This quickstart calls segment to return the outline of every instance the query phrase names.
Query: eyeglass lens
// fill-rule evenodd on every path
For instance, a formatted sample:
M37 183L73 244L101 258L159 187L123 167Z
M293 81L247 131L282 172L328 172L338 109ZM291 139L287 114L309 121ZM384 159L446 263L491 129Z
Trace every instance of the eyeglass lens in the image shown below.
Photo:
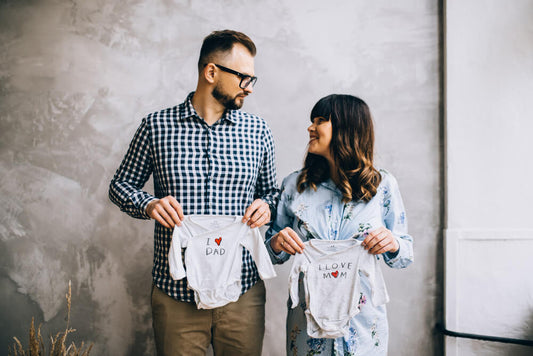
M240 85L241 89L245 89L246 88L251 84L252 88L254 86L257 80L257 78L256 77L252 77L246 76L241 79L241 81Z

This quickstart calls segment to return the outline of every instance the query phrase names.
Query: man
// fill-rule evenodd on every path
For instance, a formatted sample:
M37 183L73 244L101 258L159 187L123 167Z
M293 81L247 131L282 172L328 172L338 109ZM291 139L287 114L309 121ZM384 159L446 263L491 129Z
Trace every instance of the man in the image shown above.
M180 226L185 215L226 215L243 216L243 221L252 227L259 227L269 222L278 196L274 158L274 147L271 131L263 119L240 111L246 97L253 92L253 87L257 79L254 75L255 45L249 37L240 32L225 30L213 32L204 39L198 64L199 75L196 91L190 94L180 105L151 114L144 118L133 138L128 151L110 185L109 198L125 212L136 218L155 219L152 307L153 325L158 355L204 355L210 342L216 355L257 355L261 353L264 330L265 289L249 252L244 249L241 279L242 283L241 295L238 301L216 309L197 309L192 291L188 289L186 279L175 281L169 275L168 254L174 225ZM155 196L141 190L151 174L153 174Z

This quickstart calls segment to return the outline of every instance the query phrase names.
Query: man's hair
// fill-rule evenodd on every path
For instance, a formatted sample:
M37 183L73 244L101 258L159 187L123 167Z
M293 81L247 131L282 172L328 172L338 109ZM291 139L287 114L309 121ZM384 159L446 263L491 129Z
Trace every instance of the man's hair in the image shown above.
M374 130L370 111L366 103L359 98L349 95L337 95L333 94L323 98L316 103L310 114L311 123L315 117L322 117L332 122L332 138L330 147L336 169L339 177L338 187L342 194L344 203L361 200L367 202L376 194L377 188L381 181L381 175L373 164ZM298 178L297 185L298 192L302 192L309 187L316 190L318 184L327 180L330 176L329 162L324 157L308 152L301 172Z
M217 54L230 51L236 43L240 43L249 51L252 56L256 56L256 47L253 41L246 35L240 32L229 30L224 30L220 31L215 31L205 37L201 48L198 64L199 72L209 63L212 62L213 57Z

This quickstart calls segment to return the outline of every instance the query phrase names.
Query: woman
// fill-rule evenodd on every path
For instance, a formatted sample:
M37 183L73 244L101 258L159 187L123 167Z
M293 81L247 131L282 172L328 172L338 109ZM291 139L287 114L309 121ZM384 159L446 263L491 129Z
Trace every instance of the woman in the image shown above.
M308 129L310 137L307 154L303 168L285 178L275 220L267 234L266 246L274 263L284 263L292 255L302 252L305 247L304 242L315 239L334 240L357 239L368 253L383 259L388 266L395 268L406 268L413 260L412 238L407 234L407 221L397 182L391 174L383 170L377 170L373 164L374 131L369 108L363 100L349 95L329 95L316 103L311 113L311 124ZM306 303L300 275L299 302L295 309L289 308L287 319L287 355L387 355L388 325L385 305L373 306L371 283L364 273L359 272L360 278L359 313L349 320L348 334L337 338L312 338L307 334Z

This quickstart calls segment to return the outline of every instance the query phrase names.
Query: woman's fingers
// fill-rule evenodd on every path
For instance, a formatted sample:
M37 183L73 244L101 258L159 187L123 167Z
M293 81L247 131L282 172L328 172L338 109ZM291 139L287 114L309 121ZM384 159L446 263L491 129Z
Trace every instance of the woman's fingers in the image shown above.
M395 238L390 231L384 227L381 227L369 233L368 235L362 243L362 244L368 252L375 255L384 253L390 251L396 252L398 248L398 243Z
M273 246L279 251L284 251L292 255L296 253L301 253L304 247L303 243L299 237L291 228L287 227L279 232L276 239L276 246Z

